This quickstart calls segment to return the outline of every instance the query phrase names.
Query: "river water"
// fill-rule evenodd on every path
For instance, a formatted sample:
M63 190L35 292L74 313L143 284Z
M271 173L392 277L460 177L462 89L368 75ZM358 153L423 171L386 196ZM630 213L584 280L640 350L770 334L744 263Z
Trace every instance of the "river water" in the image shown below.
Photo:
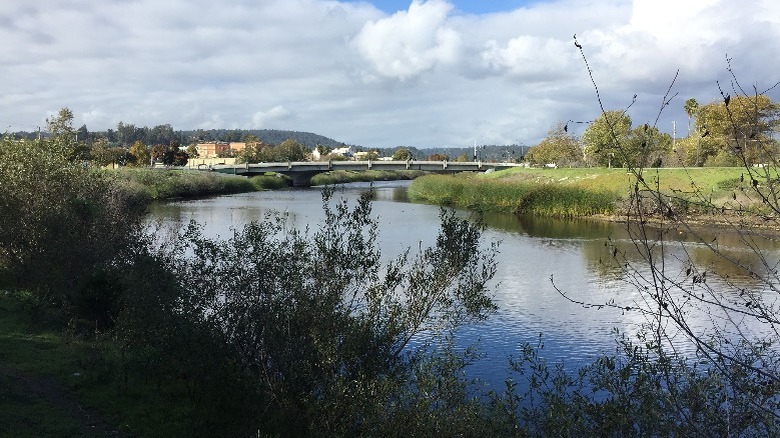
M505 214L493 214L485 217L487 228L483 235L486 240L501 241L497 273L491 284L499 310L488 321L463 328L458 336L461 345L477 343L483 358L469 368L469 374L486 382L488 387L500 389L507 375L508 357L516 354L524 343L543 343L542 355L551 361L562 362L570 370L589 363L599 355L613 353L616 348L614 329L632 336L645 321L641 313L608 308L585 308L564 298L558 290L562 291L575 301L603 304L612 300L628 307L641 299L638 289L626 281L626 277L612 260L613 247L628 255L627 262L642 266L641 260L631 255L633 244L628 235L625 225L585 220L570 221L526 218ZM231 229L254 220L262 220L269 210L285 213L290 227L316 227L323 216L320 188L302 188L279 191L259 192L160 204L153 206L151 216L169 224L185 226L190 220L198 221L208 236L230 237ZM434 244L439 224L439 207L409 202L406 193L409 182L374 182L375 199L372 213L379 218L381 254L389 260L409 247L413 250ZM689 260L712 271L727 270L705 245L694 242L684 231L677 231L665 250L666 272L684 271ZM739 238L721 230L711 230L704 240L742 252ZM357 183L340 186L335 196L354 199L370 188L368 184ZM777 256L779 245L770 240L761 244L773 258ZM713 321L692 315L692 323L705 327ZM759 263L749 251L737 256L748 263ZM731 273L732 282L739 278L738 273Z

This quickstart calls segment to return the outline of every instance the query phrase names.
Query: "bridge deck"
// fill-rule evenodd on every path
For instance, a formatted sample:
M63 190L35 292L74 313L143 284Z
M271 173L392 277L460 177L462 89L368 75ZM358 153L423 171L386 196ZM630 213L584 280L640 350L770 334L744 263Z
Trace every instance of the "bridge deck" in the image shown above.
M199 170L208 170L232 174L249 176L269 172L275 172L290 176L296 186L309 186L311 177L317 174L337 170L357 171L376 170L419 170L440 173L452 173L468 171L485 171L491 169L502 169L521 166L515 163L459 162L438 161L350 161L302 162L252 163L233 165L221 165L199 166Z

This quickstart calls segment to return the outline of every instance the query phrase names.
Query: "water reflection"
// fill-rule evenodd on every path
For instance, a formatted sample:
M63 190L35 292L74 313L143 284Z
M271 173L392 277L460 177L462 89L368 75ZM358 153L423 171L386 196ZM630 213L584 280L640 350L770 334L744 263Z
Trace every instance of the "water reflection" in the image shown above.
M547 357L574 366L588 362L600 354L615 351L614 328L631 335L646 321L641 314L610 309L586 309L563 298L552 285L583 302L603 303L613 299L629 303L641 300L640 290L626 281L626 264L634 266L641 274L647 265L632 238L638 231L623 224L588 220L563 220L520 217L509 214L486 214L483 219L486 225L485 238L502 241L493 287L499 312L486 322L465 328L461 334L463 345L478 341L487 357L476 365L473 374L499 387L506 376L507 356L517 354L522 343L536 343L542 333ZM656 227L647 229L649 238L664 242L653 244L652 255L664 263L664 270L671 276L685 280L685 272L691 265L711 273L713 285L729 290L729 281L738 281L741 287L763 288L747 271L764 272L778 264L780 245L777 239L760 239L750 242L744 236L722 229L682 230ZM320 188L242 194L202 200L158 204L152 210L152 216L181 227L191 220L199 222L208 236L229 236L231 227L240 227L252 220L262 220L269 211L283 212L291 228L317 227L323 217ZM405 182L375 183L373 212L379 219L379 242L386 261L408 248L415 249L433 244L439 227L439 206L408 203ZM355 184L340 189L334 196L354 199L369 188L369 184ZM694 316L691 322L702 327L712 323L703 316ZM707 245L711 245L726 254L726 258L717 256ZM754 251L746 250L746 241L759 250L764 259ZM742 268L727 259L738 261Z

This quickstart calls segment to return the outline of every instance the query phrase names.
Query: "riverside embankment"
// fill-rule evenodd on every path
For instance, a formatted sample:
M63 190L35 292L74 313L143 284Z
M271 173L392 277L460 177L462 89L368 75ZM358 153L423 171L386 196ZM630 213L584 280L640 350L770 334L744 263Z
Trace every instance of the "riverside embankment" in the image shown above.
M748 208L757 208L751 197L751 179L744 168L647 169L643 171L640 182L634 173L624 169L588 168L554 169L518 168L488 174L430 175L415 179L409 189L409 197L415 201L482 211L490 211L564 218L591 217L614 219L624 215L632 194L638 193L649 199L653 193L660 193L673 209L672 214L694 216L706 219L713 209L743 211ZM669 210L654 212L651 207L650 212L667 214Z

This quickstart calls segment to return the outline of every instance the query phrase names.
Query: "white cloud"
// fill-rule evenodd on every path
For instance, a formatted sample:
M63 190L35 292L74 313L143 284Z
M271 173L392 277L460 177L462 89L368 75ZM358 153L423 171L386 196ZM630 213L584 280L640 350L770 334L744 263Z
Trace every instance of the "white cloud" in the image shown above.
M443 0L430 0L424 3L418 0L414 0L407 11L398 12L390 17L366 23L354 41L359 51L376 69L377 74L404 80L431 69L440 63L450 63L456 60L460 43L460 35L447 25L447 16L453 6Z
M0 125L13 130L30 130L42 124L48 112L67 105L74 111L77 126L86 123L91 131L114 128L119 120L139 126L170 123L175 129L264 127L316 132L347 143L364 145L467 146L475 140L494 143L537 142L557 121L594 119L599 113L594 90L572 36L576 32L608 109L626 107L634 94L640 95L630 111L634 121L654 121L662 98L678 68L680 72L672 92L680 94L665 110L659 127L670 131L672 120L684 121L683 101L692 96L703 102L717 96L716 79L729 88L732 78L726 70L727 55L736 75L747 86L768 87L780 79L780 4L772 0L634 0L545 0L501 14L460 15L456 0L413 0L407 10L389 15L368 4L330 0L227 0L221 3L204 0L147 0L96 2L81 0L40 4L26 0L7 0L0 11Z
M571 49L571 42L552 39L523 35L511 39L505 46L501 47L493 40L489 41L486 48L481 55L483 65L486 69L504 73L533 81L556 81L568 74L576 59L576 55Z
M269 110L256 112L252 117L252 128L262 128L267 129L271 126L273 126L273 122L289 119L293 115L292 112L280 105L277 105Z

